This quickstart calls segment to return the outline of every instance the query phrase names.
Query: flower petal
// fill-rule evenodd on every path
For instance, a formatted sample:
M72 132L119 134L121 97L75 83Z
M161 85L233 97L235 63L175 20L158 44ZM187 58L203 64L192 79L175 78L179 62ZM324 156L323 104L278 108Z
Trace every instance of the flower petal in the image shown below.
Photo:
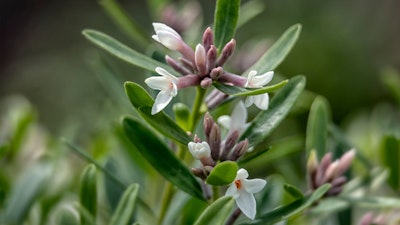
M252 79L251 83L253 86L254 87L261 87L267 84L272 80L274 73L273 71L270 71L266 73L261 75L256 76Z
M245 87L252 87L252 81L254 77L257 73L257 71L253 70L251 70L248 75L246 85L245 83Z
M254 96L247 96L244 103L245 107L250 107L254 102L254 98L253 100Z
M243 191L241 191L239 196L240 197L236 198L236 203L237 205L243 213L245 215L249 218L253 220L255 218L256 212L256 202L254 197L253 194Z
M174 82L178 81L178 78L173 75L163 68L161 67L156 67L155 70L157 73L165 77L170 79L170 80Z
M153 115L159 112L165 108L169 103L172 99L173 96L171 95L170 91L160 91L157 96L153 105L151 114Z
M160 43L164 45L166 47L172 50L178 50L182 45L182 40L174 35L170 35L172 34L169 32L162 31L158 31L156 34Z
M157 76L152 76L154 77L150 77L146 79L145 78L145 83L151 88L156 90L160 90L165 91L169 89L170 87L170 82L165 77Z
M241 168L241 170L240 168L237 172L237 175L235 179L236 180L241 180L246 179L249 175L246 169Z
M256 193L262 190L265 186L267 182L265 180L261 179L246 179L241 181L245 190L250 193Z
M239 193L237 189L235 184L233 182L228 188L225 194L225 196L231 196L235 199L239 197Z
M218 123L226 129L229 130L231 125L231 117L227 115L222 115L224 116L220 116L218 119Z
M152 24L155 31L157 34L160 31L168 32L177 37L177 38L181 38L181 36L172 28L162 23L154 23Z
M246 127L247 116L247 112L245 107L242 101L240 101L235 107L233 110L231 118L231 125L230 129L233 130L238 130L240 134Z
M264 94L253 96L252 95L254 103L259 109L263 110L267 110L269 106L269 97L268 93L264 93Z

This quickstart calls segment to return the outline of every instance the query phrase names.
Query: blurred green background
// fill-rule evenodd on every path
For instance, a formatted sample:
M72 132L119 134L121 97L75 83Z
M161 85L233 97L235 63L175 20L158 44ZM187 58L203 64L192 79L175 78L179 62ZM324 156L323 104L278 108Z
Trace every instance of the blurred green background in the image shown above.
M81 35L81 31L86 28L97 29L114 37L131 47L141 50L143 49L121 32L110 20L97 1L6 0L1 2L1 20L0 35L1 41L0 98L14 94L22 95L29 99L37 109L40 121L53 132L72 121L89 130L96 129L95 120L104 118L104 112L108 110L106 91L99 81L92 65L93 60L100 54L112 62L113 67L122 80L144 80L141 71L104 53L91 44ZM265 11L237 31L237 42L239 46L249 39L258 39L267 38L271 41L276 40L289 26L300 22L303 26L301 37L290 55L277 71L289 77L299 74L305 74L307 78L307 89L323 95L330 101L335 122L340 122L349 114L361 108L370 109L379 101L395 101L383 87L381 80L382 71L387 67L400 70L400 12L400 1L396 0L368 1L360 0L319 1L315 0L302 1L269 0L264 1ZM146 1L125 1L120 2L132 18L142 25L149 39L152 32L151 22L158 19L152 16ZM212 23L215 0L201 1L205 25Z

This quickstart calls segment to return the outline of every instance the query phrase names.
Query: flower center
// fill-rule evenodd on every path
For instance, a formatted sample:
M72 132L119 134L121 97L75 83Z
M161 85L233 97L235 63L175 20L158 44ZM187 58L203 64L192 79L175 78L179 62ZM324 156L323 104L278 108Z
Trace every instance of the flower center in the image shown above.
M234 181L235 184L237 189L241 189L241 187L242 185L240 180L238 180Z

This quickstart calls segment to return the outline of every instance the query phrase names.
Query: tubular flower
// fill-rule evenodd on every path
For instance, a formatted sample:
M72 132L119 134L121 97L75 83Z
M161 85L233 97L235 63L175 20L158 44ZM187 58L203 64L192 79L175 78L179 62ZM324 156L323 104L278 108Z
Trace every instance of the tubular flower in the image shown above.
M237 205L242 212L249 218L253 220L256 214L256 202L253 194L258 192L262 190L265 186L267 182L261 179L247 179L249 175L247 171L242 168L238 170L237 175L233 183L229 187L226 192L225 196L232 196L235 200Z
M158 67L154 70L159 74L163 76L159 77L161 76L154 76L146 79L145 82L149 87L156 90L160 90L160 91L157 96L153 105L151 113L153 115L159 112L165 108L169 103L172 99L172 98L176 96L178 92L177 81L178 83L178 78L174 76L161 67Z
M211 152L209 144L206 142L204 141L199 143L191 142L188 143L188 147L190 152L194 157L194 158L199 159L206 157L210 157Z
M237 131L238 131L240 136L243 132L248 126L247 122L246 124L247 118L247 112L245 107L242 101L240 101L235 107L231 115L232 116L224 115L218 118L218 123L220 124L230 132Z
M168 26L162 23L153 23L153 26L156 34L152 36L152 38L166 47L172 50L178 50L182 44L182 42L183 42L181 37L175 30Z
M245 87L252 88L258 88L262 87L267 84L272 80L274 73L273 71L270 71L264 74L256 76L257 72L253 70L249 72L249 73ZM269 96L267 92L263 94L251 96L248 96L245 101L245 106L248 107L254 104L260 109L263 110L267 110L269 105Z

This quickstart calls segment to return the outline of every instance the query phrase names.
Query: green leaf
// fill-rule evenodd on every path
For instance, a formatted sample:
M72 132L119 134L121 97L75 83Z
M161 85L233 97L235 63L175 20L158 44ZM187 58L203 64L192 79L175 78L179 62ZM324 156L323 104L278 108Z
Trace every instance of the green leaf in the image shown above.
M237 29L238 28L242 26L255 17L264 11L265 7L265 5L262 0L251 0L253 1L248 1L243 4L240 8L240 15L238 19L237 25Z
M279 89L288 83L288 80L284 80L276 84L260 88L245 88L236 86L232 86L223 84L216 82L212 85L215 87L226 94L234 96L246 96L257 95L265 93L274 91Z
M255 220L249 223L244 223L250 225L262 225L273 224L290 218L299 214L318 200L331 188L331 184L325 184L316 190L309 196L299 199L285 206L281 206L266 213L261 216Z
M327 139L329 116L329 106L327 100L321 96L317 96L314 100L311 106L307 124L306 147L307 153L308 156L311 150L315 150L317 154L318 159L320 159L324 156L327 151Z
M67 209L65 208L61 210L57 213L57 223L55 224L62 225L79 225L83 223L79 223L78 219L70 209Z
M176 121L179 126L183 129L186 130L190 130L190 110L185 104L181 103L177 103L173 105L173 109L175 116Z
M101 48L105 50L111 54L127 62L144 69L154 72L156 67L165 67L165 64L152 59L140 53L135 51L127 46L123 44L111 37L103 33L93 30L87 29L82 32L85 37L92 42Z
M171 151L154 133L137 120L129 118L123 118L123 125L125 133L130 140L152 166L163 176L173 184L185 192L197 198L204 200L204 198L201 187L199 183L188 169Z
M304 196L302 192L296 187L288 184L284 184L284 186L283 186L285 191L289 194L296 199L303 198Z
M203 213L199 217L194 225L207 225L211 224L216 225L220 225L224 224L234 206L234 201L232 197L231 196L227 196L218 199L205 209Z
M291 79L272 99L268 110L262 111L256 116L249 126L242 135L241 139L248 138L250 146L254 146L264 140L280 123L287 115L303 90L305 86L306 81L304 76L296 76Z
M218 186L231 184L235 178L237 173L238 167L237 163L232 161L225 161L218 164L214 167L209 175L206 180L206 183L212 185L218 185Z
M284 34L275 42L259 60L244 73L246 75L252 70L257 70L258 74L262 74L275 69L285 58L291 50L298 38L300 34L301 30L301 24L295 24L286 30Z
M52 168L51 163L45 160L37 163L26 169L22 175L17 181L11 190L8 201L5 205L6 206L1 222L5 224L22 224L26 219L28 212L35 201L37 201L40 196L45 190L46 185L47 185L52 172Z
M80 202L83 207L87 209L87 210L93 217L94 218L96 217L97 205L97 199L96 170L95 165L91 164L84 169L84 170L81 176L80 193ZM82 225L88 224L85 220L83 216L81 216L81 224L84 224Z
M224 47L224 45L232 39L235 33L236 25L238 20L239 14L240 4L240 0L217 0L215 13L214 18L214 33L215 37L214 42L216 47L220 50Z
M187 145L191 140L185 131L168 116L164 112L160 112L154 115L151 115L151 109L154 101L146 91L139 85L135 83L131 82L126 82L124 86L127 95L132 104L138 111L143 118L155 129L165 136L170 138L183 144L183 145Z
M389 172L388 182L391 187L395 190L400 190L400 163L399 165L400 159L400 140L399 140L394 136L388 135L383 138L383 148L381 152L381 157L384 165L388 168Z
M137 197L139 188L139 184L132 184L125 190L120 200L116 209L111 218L111 220L110 224L113 225L126 225L130 224L134 209Z

